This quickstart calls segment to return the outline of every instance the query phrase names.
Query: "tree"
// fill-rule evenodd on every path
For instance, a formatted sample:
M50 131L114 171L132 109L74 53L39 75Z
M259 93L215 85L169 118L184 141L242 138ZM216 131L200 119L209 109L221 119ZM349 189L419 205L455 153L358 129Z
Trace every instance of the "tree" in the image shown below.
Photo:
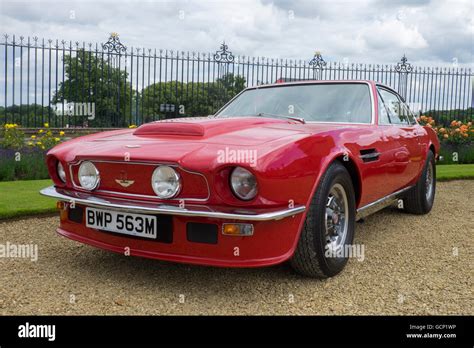
M58 90L52 99L52 103L72 103L76 104L87 103L94 103L94 118L90 117L71 117L69 123L75 125L81 125L86 121L88 126L99 127L116 127L125 126L130 123L129 117L132 113L132 100L136 92L131 89L131 84L127 79L129 74L112 65L112 59L111 55L103 56L96 56L94 52L78 49L76 56L68 55L64 55L65 72L67 79L61 83Z
M166 118L168 116L206 116L215 112L230 99L245 88L245 79L240 76L234 76L231 72L212 82L191 82L187 83L176 81L171 81L164 83L159 83L153 84L145 88L141 94L144 109L139 111L143 116L143 122L148 122L153 120ZM167 112L162 109L169 105L174 105L174 112Z

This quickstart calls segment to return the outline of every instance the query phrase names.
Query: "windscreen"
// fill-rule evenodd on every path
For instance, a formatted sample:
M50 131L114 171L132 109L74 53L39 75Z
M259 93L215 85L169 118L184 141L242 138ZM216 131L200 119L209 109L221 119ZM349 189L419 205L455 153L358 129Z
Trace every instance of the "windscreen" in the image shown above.
M306 121L329 122L371 123L371 102L369 85L361 83L329 83L325 84L302 84L262 87L245 91L236 98L216 115L221 117L244 116L285 116L302 118Z

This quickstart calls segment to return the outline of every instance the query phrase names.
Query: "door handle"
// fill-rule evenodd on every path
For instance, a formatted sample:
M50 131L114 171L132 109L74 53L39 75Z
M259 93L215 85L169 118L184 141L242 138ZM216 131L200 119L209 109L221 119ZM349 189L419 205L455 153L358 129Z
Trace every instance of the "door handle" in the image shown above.
M364 162L368 162L375 161L379 159L380 153L375 149L368 149L364 150L361 150L360 152L360 156L359 156L363 161Z

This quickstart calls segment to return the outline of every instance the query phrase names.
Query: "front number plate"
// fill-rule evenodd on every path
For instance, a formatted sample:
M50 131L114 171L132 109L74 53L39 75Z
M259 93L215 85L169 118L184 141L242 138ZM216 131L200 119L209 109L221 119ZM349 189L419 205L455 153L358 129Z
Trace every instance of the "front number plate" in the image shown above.
M126 213L92 208L86 208L86 226L91 228L129 235L153 239L157 239L157 223L158 221L156 216L137 214Z

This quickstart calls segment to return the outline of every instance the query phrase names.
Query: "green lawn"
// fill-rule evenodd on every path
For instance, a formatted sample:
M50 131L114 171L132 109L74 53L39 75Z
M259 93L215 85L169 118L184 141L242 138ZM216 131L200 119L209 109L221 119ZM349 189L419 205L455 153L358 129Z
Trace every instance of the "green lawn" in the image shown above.
M56 204L55 200L40 195L39 190L52 184L51 180L47 179L48 180L36 180L14 181L0 182L0 219L22 216L46 213L51 213L56 211Z
M55 200L44 197L39 194L39 190L52 184L50 180L29 180L27 181L18 181L0 182L0 219L46 213L51 213L56 211ZM460 179L474 179L474 164L457 164L452 165L437 165L437 179L441 181Z
M451 164L449 165L439 165L436 167L437 173L437 180L442 181L460 179L474 179L474 164Z

